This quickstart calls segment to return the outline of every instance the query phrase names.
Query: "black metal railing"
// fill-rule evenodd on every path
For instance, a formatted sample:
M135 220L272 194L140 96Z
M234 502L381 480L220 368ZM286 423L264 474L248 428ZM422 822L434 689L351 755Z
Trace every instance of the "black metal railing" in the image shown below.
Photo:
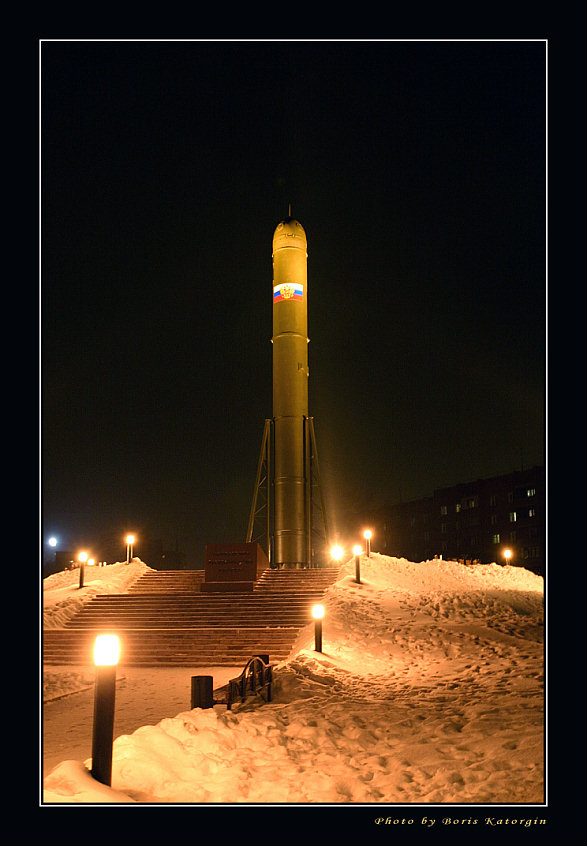
M226 705L229 711L233 703L239 699L243 703L249 694L260 695L265 691L266 701L271 701L271 695L273 676L272 667L269 663L269 655L255 656L250 659L239 677L229 680Z

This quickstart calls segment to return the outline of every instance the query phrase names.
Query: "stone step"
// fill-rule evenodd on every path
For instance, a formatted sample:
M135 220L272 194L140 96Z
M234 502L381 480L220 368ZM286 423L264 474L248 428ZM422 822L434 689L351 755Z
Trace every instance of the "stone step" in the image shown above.
M63 628L45 631L43 638L43 658L47 665L91 665L95 635L109 631L121 633L121 666L230 666L242 664L255 654L269 654L271 661L283 660L289 653L301 629L311 622L311 606L321 599L325 591L338 577L338 568L326 570L265 570L252 591L235 593L200 593L205 571L150 571L142 576L128 593L96 595Z
M299 632L297 627L278 629L249 629L233 627L222 629L194 629L171 631L165 629L146 631L141 629L125 631L121 636L121 653L120 666L153 666L162 664L223 665L234 665L247 660L255 654L269 654L272 661L281 660L287 656ZM90 666L93 662L92 653L95 637L105 630L99 629L81 633L52 630L44 633L44 660L47 665L73 664Z

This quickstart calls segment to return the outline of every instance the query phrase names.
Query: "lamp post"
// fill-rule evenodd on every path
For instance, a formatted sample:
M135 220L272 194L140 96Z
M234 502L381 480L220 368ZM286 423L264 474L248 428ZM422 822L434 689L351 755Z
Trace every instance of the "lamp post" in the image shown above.
M358 545L353 547L353 553L355 557L355 571L356 575L355 577L355 581L360 584L361 583L360 572L360 557L362 552L362 548Z
M324 607L321 605L315 605L312 610L312 614L315 621L315 652L322 652L322 619L324 615Z
M84 587L84 575L85 563L87 560L88 556L86 552L80 552L78 555L78 559L80 563L79 586L80 589Z
M116 668L119 658L119 638L115 635L99 635L96 639L94 649L94 662L96 667L93 734L92 745L92 765L91 774L94 779L109 786L111 785L112 756L116 677Z
M127 558L126 563L129 564L131 559L133 556L133 552L132 548L134 544L135 540L134 535L130 534L126 536L127 552Z
M503 554L505 559L506 559L507 564L509 564L513 554L511 550L512 549L506 548L508 549L505 549Z
M364 535L364 537L366 541L367 550L366 554L370 559L371 551L371 540L372 534L371 530L365 530Z

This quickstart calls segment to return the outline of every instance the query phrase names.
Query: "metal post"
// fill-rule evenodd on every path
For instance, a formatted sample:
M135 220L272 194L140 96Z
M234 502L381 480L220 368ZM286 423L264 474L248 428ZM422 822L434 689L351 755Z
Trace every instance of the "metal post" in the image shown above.
M315 619L315 652L322 652L322 619Z
M79 585L79 589L83 588L84 586L84 574L85 572L83 563L80 564Z
M360 555L355 555L355 572L356 574L355 581L360 584L361 583L360 572Z
M105 665L96 667L93 735L92 746L92 765L91 774L94 779L106 785L111 786L112 754L115 700L116 674L116 665Z

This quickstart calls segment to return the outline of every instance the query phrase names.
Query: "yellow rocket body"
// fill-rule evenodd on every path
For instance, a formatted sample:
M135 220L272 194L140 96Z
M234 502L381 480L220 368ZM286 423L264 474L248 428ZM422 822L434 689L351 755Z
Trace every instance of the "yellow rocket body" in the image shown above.
M273 239L273 402L274 440L274 561L277 566L289 568L308 566L307 466L306 453L307 443L308 387L307 264L307 241L303 227L295 219L287 218L276 226Z

